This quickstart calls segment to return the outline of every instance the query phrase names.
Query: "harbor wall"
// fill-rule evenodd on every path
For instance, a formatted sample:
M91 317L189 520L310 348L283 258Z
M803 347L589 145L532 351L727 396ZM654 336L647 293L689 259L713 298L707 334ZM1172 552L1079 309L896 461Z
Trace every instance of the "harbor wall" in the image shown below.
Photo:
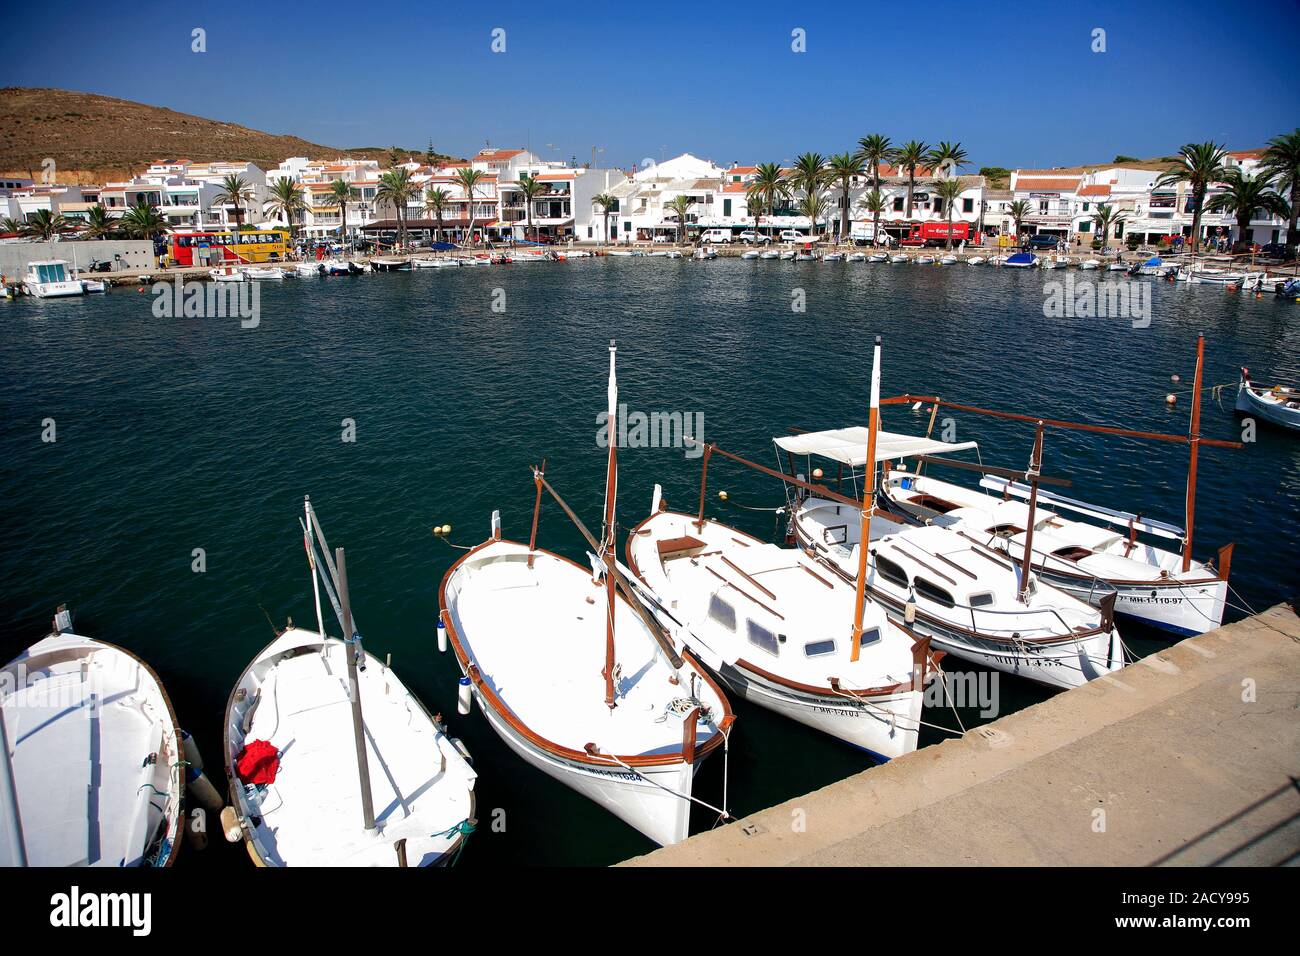
M64 242L24 242L0 244L0 271L8 282L20 281L26 273L27 264L31 261L53 259L66 259L70 264L75 260L84 276L92 260L113 261L115 256L120 256L115 271L123 269L152 269L156 267L152 240L80 240Z
M1291 606L1279 605L1263 613L1180 642L1116 672L940 743L622 865L640 866L802 865L807 866L1005 866L1277 865L1300 858L1300 618Z

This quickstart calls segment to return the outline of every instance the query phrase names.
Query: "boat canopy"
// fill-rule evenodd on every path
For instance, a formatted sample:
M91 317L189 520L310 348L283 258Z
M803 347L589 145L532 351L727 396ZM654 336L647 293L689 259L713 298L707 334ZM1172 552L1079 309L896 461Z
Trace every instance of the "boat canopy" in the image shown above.
M773 442L780 448L795 455L817 455L854 467L865 465L869 430L861 425L845 428L776 437ZM875 461L879 462L901 458L940 453L950 453L977 448L978 442L947 443L929 438L877 430Z
M1164 264L1162 260L1159 256L1154 256L1142 264L1147 267L1158 267Z

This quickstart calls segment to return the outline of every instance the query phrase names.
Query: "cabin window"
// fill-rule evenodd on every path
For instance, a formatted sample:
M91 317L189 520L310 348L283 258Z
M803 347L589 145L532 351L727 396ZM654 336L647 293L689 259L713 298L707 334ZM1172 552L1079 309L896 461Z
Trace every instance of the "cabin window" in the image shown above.
M864 648L879 642L881 638L881 633L879 628L873 627L862 632L859 641L859 647Z
M948 608L954 607L955 603L950 593L942 588L923 578L918 576L914 583L915 590L918 595Z
M734 632L736 628L736 617L734 607L716 595L712 595L708 611L709 618L715 621L730 631Z
M987 529L993 534L1005 538L1011 538L1024 533L1024 529L1012 524L1000 524Z
M832 639L826 640L812 641L805 644L804 652L806 657L810 658L829 655L834 653L836 648L836 642Z
M747 622L747 633L749 642L755 646L760 648L773 656L779 656L779 641L777 636L762 626L751 620Z
M1051 553L1055 556L1062 558L1063 560L1076 562L1093 554L1089 549L1073 545L1060 548Z
M898 564L875 553L875 566L877 574L885 580L902 587L907 587L908 579L905 570Z
M994 595L990 592L984 592L971 595L969 601L971 607L977 608L990 606L994 604Z

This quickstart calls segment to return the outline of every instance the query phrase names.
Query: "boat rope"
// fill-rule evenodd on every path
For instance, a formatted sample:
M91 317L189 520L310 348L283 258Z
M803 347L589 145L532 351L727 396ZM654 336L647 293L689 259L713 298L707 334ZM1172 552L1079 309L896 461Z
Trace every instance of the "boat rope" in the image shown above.
M955 699L955 695L950 695L947 680L946 672L935 663L935 669L938 673L943 687L945 697L963 735L965 734L966 730L956 706Z
M860 708L877 712L888 718L892 728L897 726L901 723L915 721L918 733L921 726L957 735L961 735L956 731L941 725L928 722L920 718L912 718L898 714L870 701L846 692L832 688L832 693L851 702Z
M463 839L459 840L455 853L447 866L455 866L469 838L476 830L476 823L467 818L443 831L430 835L434 838L443 837L451 837L459 834Z
M458 545L453 543L444 537L436 528L431 528L431 532L437 538L453 548L463 550L472 550L474 546L473 545L467 546Z
M648 783L672 795L685 800L696 803L718 814L721 819L732 819L731 815L725 810L717 807L692 795L681 793L661 784L620 760L616 755L601 752L591 756L605 759L619 766ZM727 741L726 735L724 735L724 746ZM601 750L598 746L593 744L596 750Z

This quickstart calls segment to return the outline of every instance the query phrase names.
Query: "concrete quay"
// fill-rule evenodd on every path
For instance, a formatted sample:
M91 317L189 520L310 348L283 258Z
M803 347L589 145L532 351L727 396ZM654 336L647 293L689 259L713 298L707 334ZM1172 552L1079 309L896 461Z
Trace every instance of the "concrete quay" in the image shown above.
M1300 862L1300 618L1292 607L1279 605L1252 617L1177 643L1116 673L970 731L963 737L931 746L728 825L624 863L633 866L1006 866L1295 865Z

